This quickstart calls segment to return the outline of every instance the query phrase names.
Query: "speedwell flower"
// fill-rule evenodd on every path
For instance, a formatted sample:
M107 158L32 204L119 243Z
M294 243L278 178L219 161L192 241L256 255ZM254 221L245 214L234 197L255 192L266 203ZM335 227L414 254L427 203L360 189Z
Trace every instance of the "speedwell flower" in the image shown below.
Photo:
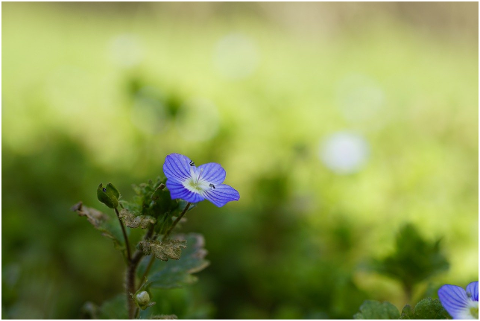
M438 295L441 303L448 313L455 319L478 319L479 314L478 311L478 281L469 283L465 290L459 286L447 284L442 286L438 291Z
M223 184L226 176L226 172L218 163L209 163L201 165L197 168L192 160L183 155L174 153L167 155L163 168L165 174L167 178L166 185L170 192L172 199L182 199L191 203L196 203L206 199L219 207L224 206L227 202L234 201L238 201L240 197L238 191L228 185Z

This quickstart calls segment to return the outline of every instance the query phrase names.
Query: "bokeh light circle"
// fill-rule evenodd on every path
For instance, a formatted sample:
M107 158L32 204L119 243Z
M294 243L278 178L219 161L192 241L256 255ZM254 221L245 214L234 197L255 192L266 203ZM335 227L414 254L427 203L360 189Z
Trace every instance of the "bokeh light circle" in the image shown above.
M369 146L366 140L361 136L357 134L349 132L337 132L327 137L321 142L319 152L319 157L327 168L338 174L349 174L354 173L360 170L368 159L369 153Z

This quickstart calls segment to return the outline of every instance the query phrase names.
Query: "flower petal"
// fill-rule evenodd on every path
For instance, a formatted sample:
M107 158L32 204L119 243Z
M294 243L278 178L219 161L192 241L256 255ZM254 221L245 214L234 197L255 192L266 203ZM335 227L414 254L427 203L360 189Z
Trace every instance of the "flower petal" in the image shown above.
M197 168L197 172L199 176L199 178L215 185L220 184L224 182L226 176L226 172L222 167L220 164L214 163L209 163L201 165Z
M447 311L454 319L461 319L465 318L465 313L467 312L470 298L467 297L466 291L462 288L458 286L452 285L447 284L442 286L438 291L438 295L442 305Z
M469 292L471 295L471 299L475 301L478 301L478 281L476 281L474 282L469 283L466 288L467 296Z
M191 191L187 189L180 183L170 179L166 181L166 185L170 193L172 199L182 199L188 202L193 203L197 203L205 199L204 198L203 196L197 193Z
M165 162L163 166L163 170L165 175L168 179L172 179L181 182L185 180L191 176L190 168L195 166L191 166L193 163L189 158L180 154L174 153L166 156Z
M238 201L240 197L238 191L228 185L222 184L216 186L210 190L204 192L204 197L218 207L222 207L227 203L231 201Z

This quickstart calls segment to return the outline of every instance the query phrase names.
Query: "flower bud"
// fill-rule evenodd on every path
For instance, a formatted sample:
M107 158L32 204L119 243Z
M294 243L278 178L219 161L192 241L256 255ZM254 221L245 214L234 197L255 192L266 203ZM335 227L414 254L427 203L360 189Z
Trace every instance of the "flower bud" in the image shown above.
M141 291L135 295L135 300L138 306L143 310L150 306L152 304L148 304L150 303L150 296L148 292L146 291Z
M97 196L98 200L107 206L111 208L115 208L118 207L118 199L120 195L117 189L110 183L107 184L106 187L102 187L102 182L97 189Z

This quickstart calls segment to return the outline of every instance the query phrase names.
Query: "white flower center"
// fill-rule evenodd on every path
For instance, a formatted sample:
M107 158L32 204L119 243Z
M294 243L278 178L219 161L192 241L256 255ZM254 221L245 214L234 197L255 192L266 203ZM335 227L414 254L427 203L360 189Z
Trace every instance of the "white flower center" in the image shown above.
M478 319L479 315L478 301L474 301L472 300L469 306L469 310L472 317L476 319Z
M458 318L463 319L478 319L478 301L470 300L469 299L466 307L465 307L458 317Z
M201 178L202 171L198 172L191 169L190 174L191 172L191 177L187 179L182 183L185 188L192 192L202 195L204 191L208 190L211 188L209 182L206 181Z

